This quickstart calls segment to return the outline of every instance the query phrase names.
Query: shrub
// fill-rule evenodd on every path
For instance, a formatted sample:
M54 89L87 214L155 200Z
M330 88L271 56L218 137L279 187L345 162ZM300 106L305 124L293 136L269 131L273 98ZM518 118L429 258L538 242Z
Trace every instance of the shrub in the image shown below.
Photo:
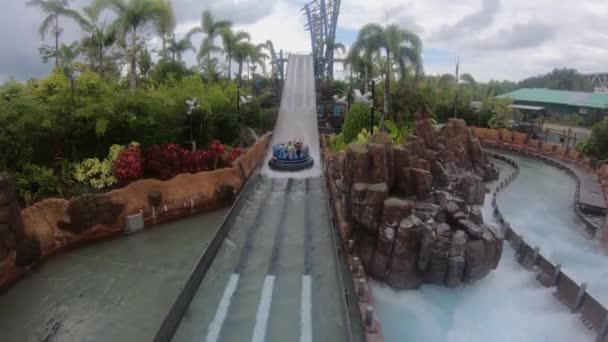
M384 124L393 143L393 144L398 145L405 141L406 138L414 132L414 126L410 124L407 124L400 127L392 121L388 120L384 122Z
M348 144L345 142L343 134L340 134L336 135L331 135L328 141L328 145L331 151L333 152L337 152L345 150Z
M116 183L116 179L114 176L112 165L106 158L102 162L97 158L88 158L75 165L73 175L76 180L92 187L92 188L100 190L111 186Z
M344 138L344 142L348 144L354 140L361 131L361 130L365 128L369 128L371 115L370 111L370 107L366 104L362 102L358 102L352 105L346 116L344 124L342 128L342 133ZM378 124L380 115L376 113L374 122Z
M226 164L232 166L233 162L239 157L241 156L241 149L237 147L238 148L234 148L228 155L225 160Z
M133 143L121 151L115 161L113 166L114 174L118 183L123 186L143 177L143 160L140 145Z
M594 143L591 141L585 141L583 142L578 142L576 146L576 150L581 153L588 156L597 156L598 154L598 150Z
M225 112L217 112L209 115L209 121L211 136L228 143L232 143L239 135L240 131L239 127L239 123L236 115Z
M605 158L608 154L608 117L607 117L592 127L592 133L590 143L594 145L596 149L595 156L599 158Z
M209 151L201 150L194 152L185 149L175 144L170 144L153 146L146 150L145 155L145 175L163 180L170 179L181 173L193 173L220 168L230 164L239 156L241 152L238 148L231 151L230 155L225 160L225 146L218 140L213 140L209 146Z
M111 187L117 183L114 166L115 162L125 148L124 146L116 145L112 145L107 157L100 161L98 158L89 158L75 165L73 175L76 180L89 186L95 189L100 190Z
M213 140L209 145L209 149L208 154L209 158L208 162L210 163L208 168L215 169L223 167L225 163L224 159L225 147L219 140Z
M158 145L148 148L145 152L145 174L148 176L163 180L169 179L181 173L187 173L196 172L198 167L195 153L184 149L176 144L167 144L165 145Z
M273 107L269 108L263 108L261 112L260 117L261 122L260 127L263 132L273 130L275 126L279 110L279 108L277 107Z
M47 197L62 196L60 184L52 169L32 164L25 164L20 172L16 174L16 187L20 198L24 204L28 206Z

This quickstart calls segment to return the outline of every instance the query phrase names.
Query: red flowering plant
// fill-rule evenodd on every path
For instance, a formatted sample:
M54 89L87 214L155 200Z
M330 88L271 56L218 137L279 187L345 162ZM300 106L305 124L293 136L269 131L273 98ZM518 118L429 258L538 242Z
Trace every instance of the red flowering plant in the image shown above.
M215 169L224 167L225 161L224 163L224 158L225 146L218 140L214 140L210 142L208 151L209 157L210 168Z
M239 157L240 157L242 153L241 149L237 147L232 150L226 158L226 164L232 166L233 162Z
M145 155L146 159L145 166L146 174L152 177L162 180L166 180L175 177L177 174L189 172L196 172L196 163L192 156L187 151L176 144L167 144L165 145L158 145L152 146L146 150Z
M241 150L238 148L233 149L226 158L225 155L225 147L219 140L215 140L210 143L208 150L201 150L194 152L183 148L176 144L154 145L144 150L142 158L142 153L138 146L134 148L129 147L122 152L114 166L115 175L120 184L124 185L142 177L144 174L148 177L164 180L168 180L182 173L195 173L208 170L212 170L228 166L241 155Z
M132 144L122 150L115 161L113 167L114 175L120 185L126 185L142 177L143 175L143 167L144 161L141 152L140 144Z

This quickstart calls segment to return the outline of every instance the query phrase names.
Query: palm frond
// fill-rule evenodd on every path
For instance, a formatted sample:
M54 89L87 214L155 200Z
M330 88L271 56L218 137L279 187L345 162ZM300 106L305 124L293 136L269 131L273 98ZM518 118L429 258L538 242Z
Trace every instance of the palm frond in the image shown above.
M63 8L59 13L60 15L71 19L75 21L79 26L84 27L88 27L89 23L80 13L74 10L66 8Z
M38 30L39 35L44 39L46 34L54 25L55 15L53 14L49 14L45 19L40 26Z
M189 40L193 35L199 34L204 32L203 31L201 28L202 27L195 27L188 31L188 34L187 32L186 36Z

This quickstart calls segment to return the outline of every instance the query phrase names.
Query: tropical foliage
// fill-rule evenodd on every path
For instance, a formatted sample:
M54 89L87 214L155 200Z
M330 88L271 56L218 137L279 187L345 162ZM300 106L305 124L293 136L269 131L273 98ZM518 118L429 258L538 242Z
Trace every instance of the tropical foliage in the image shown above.
M371 125L371 112L369 106L362 102L356 102L350 109L346 114L346 118L344 124L342 128L342 134L346 143L349 143L356 139L358 134L365 128L369 128ZM380 115L376 115L374 121L377 124Z
M594 126L593 125L591 138L588 142L578 145L577 148L580 152L597 157L603 159L608 159L608 118L605 118Z
M8 170L16 175L20 197L25 205L49 196L71 196L87 191L102 191L127 184L143 177L167 179L183 172L196 172L229 166L241 153L241 149L229 147L240 142L239 137L244 128L259 134L273 127L277 111L276 105L266 100L278 89L278 71L270 75L275 81L269 79L265 74L266 43L255 45L246 31L233 31L230 22L215 17L207 10L202 12L201 23L184 36L177 37L175 16L170 0L92 0L81 9L71 9L68 0L29 0L26 5L40 9L43 14L39 31L42 37L51 36L55 44L41 46L40 51L43 62L53 61L56 68L46 77L23 82L10 80L0 86L0 170ZM68 20L81 27L82 38L73 42L62 42L62 26ZM258 78L265 77L266 88L256 89L251 79L258 66ZM186 99L197 98L200 104L188 117ZM184 55L196 52L199 63L193 66L186 65ZM238 82L232 81L232 62L239 64ZM197 35L203 36L202 45L197 50L190 39ZM191 137L200 149L192 151L189 144ZM240 94L248 100L239 104L237 95L241 86ZM252 74L245 78L245 68Z

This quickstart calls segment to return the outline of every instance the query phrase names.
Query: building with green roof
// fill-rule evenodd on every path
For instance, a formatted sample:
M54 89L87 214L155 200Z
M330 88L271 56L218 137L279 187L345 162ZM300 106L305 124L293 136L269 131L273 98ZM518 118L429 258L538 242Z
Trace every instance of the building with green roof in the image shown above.
M511 98L516 105L535 106L543 107L550 115L557 116L561 116L574 114L589 115L604 115L608 109L608 94L600 93L592 93L571 91L555 90L540 88L525 88L501 95L496 98Z

